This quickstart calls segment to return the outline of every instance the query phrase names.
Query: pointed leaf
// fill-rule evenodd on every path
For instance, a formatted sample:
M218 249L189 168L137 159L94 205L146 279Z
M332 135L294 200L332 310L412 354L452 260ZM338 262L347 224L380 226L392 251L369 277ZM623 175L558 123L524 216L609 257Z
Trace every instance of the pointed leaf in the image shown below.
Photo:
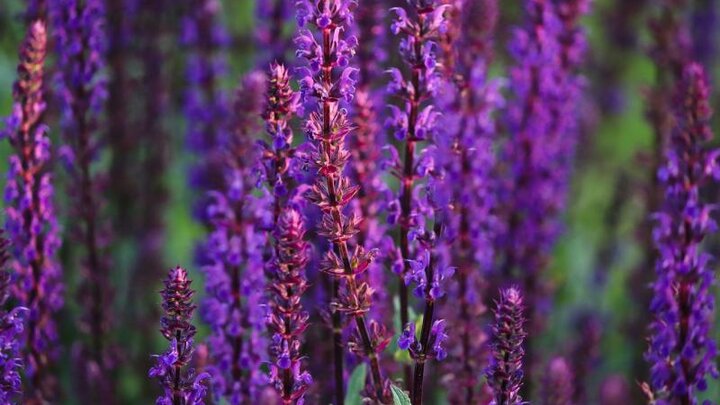
M362 405L362 399L361 392L365 385L367 371L367 367L365 363L363 363L354 368L349 380L345 400L345 404L350 405Z

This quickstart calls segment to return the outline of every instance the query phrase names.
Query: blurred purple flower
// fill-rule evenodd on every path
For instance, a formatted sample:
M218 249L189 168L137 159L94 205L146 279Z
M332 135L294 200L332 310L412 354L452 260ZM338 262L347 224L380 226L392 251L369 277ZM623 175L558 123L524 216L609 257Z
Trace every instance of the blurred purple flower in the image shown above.
M78 300L83 312L79 329L89 337L75 346L73 356L77 368L76 381L80 393L85 401L96 402L104 398L114 398L114 381L106 377L116 365L109 332L113 321L110 309L113 295L109 280L110 264L106 250L110 237L104 215L105 173L99 169L98 161L103 154L103 143L99 135L102 114L107 93L104 73L106 48L104 3L99 0L57 0L48 4L54 28L55 48L58 57L57 94L61 102L61 124L64 143L59 152L70 177L68 193L71 197L73 222L73 247L80 250L81 281L78 290Z
M675 126L665 158L665 163L657 175L665 188L665 199L661 211L655 214L654 238L659 254L656 265L657 277L654 286L654 298L650 306L655 318L651 326L650 346L646 356L652 367L651 385L656 397L671 403L696 403L696 392L706 390L708 375L717 378L717 346L711 335L714 306L714 298L710 289L714 279L713 270L708 266L711 256L701 250L700 246L705 236L716 231L717 226L710 213L714 207L701 201L701 189L708 181L720 179L717 161L720 151L707 149L706 145L713 137L709 124L711 110L708 100L710 90L704 70L699 64L687 63L675 93Z
M254 148L253 137L260 129L261 102L266 80L262 73L252 72L245 76L237 92L231 126L218 141L213 155L221 178L215 189L207 191L205 216L209 232L204 244L200 248L200 260L206 279L206 294L201 307L202 319L212 327L208 341L211 361L207 371L213 376L214 392L232 404L239 404L258 397L261 390L269 383L260 366L266 361L265 315L264 301L263 249L265 242L263 231L266 226L267 198L254 195L255 183L252 178L253 164L259 154Z

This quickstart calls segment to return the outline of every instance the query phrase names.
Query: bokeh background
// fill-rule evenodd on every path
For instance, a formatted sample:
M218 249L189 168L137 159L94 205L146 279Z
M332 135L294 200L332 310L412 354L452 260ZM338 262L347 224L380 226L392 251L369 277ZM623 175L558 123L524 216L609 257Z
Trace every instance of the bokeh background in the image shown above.
M565 216L566 229L555 250L549 272L557 288L550 323L538 345L540 354L570 353L595 338L600 346L588 379L587 390L592 403L599 403L602 390L625 389L638 394L637 381L642 370L647 309L636 305L641 296L649 293L646 283L654 274L653 266L645 262L641 235L649 220L645 203L654 173L650 170L655 136L646 116L648 90L657 81L657 72L649 53L651 41L647 20L653 12L654 0L595 0L591 14L584 22L591 44L584 72L587 80L582 139L577 159L570 206ZM194 244L203 236L203 229L191 217L193 194L187 183L187 171L191 156L184 144L186 120L183 113L185 51L179 41L179 22L187 6L172 0L152 0L158 3L153 37L161 56L159 94L148 91L147 72L139 57L143 44L134 44L139 50L127 60L127 100L123 103L126 115L139 116L148 96L163 103L159 131L166 137L159 144L145 138L140 122L132 128L139 140L129 152L128 161L138 169L129 179L142 182L144 170L162 170L160 183L148 186L151 198L165 199L166 208L153 216L162 230L159 253L152 263L139 261L138 239L123 227L142 220L143 212L137 212L138 202L110 199L108 213L113 217L112 278L114 285L115 333L125 355L134 359L120 369L121 403L148 403L157 391L156 383L146 377L149 354L161 352L164 342L154 325L149 328L136 322L138 312L157 313L158 295L154 303L138 297L133 287L144 272L163 275L163 270L180 263L191 270L196 288L202 297L202 276L193 265ZM232 38L226 51L230 62L222 83L230 94L241 75L253 66L252 32L254 25L254 3L250 0L224 0L219 18ZM11 87L15 77L18 46L23 35L22 0L1 0L0 5L0 116L7 116L11 108ZM691 0L694 41L720 42L720 19L709 25L706 20L719 12L716 0ZM69 288L60 321L63 346L68 347L76 338L73 291L76 284L72 248L66 243L62 251ZM498 57L493 68L494 75L502 75L509 60L505 51L510 30L521 15L521 0L501 1L502 13L495 44ZM60 371L67 404L75 403L69 372L69 352L65 350ZM717 57L711 51L703 61L717 84L720 77ZM54 144L58 145L57 114L51 107L48 117ZM0 173L6 172L9 147L4 141L0 145ZM720 398L720 383L711 381L707 398ZM64 192L58 191L60 213L68 212ZM146 280L155 292L161 288L161 277ZM720 250L719 240L707 242L716 256ZM141 162L153 159L153 152L162 164L145 166ZM713 92L715 110L720 109L720 91ZM102 160L101 167L111 170L112 162L109 157ZM720 198L717 189L707 195L714 202ZM59 183L63 182L62 170L56 170ZM200 326L200 340L208 331ZM717 116L713 128L720 134ZM441 393L434 401L444 403Z

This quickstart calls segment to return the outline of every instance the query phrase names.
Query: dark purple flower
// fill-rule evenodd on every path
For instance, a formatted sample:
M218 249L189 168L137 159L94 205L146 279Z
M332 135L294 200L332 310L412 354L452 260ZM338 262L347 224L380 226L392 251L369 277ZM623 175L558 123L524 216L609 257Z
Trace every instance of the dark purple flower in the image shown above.
M41 121L46 106L43 91L43 79L47 40L45 23L36 20L29 26L25 40L20 50L17 80L13 89L14 106L12 116L7 119L7 126L0 135L8 139L15 152L10 158L7 183L5 188L6 224L11 244L10 253L12 257L10 267L16 280L10 285L5 279L3 297L9 291L19 306L26 307L29 312L25 329L14 327L15 333L23 332L23 363L28 382L25 392L26 399L49 400L55 398L57 381L49 369L58 358L58 332L54 316L63 306L63 291L61 269L55 255L60 243L53 199L54 190L50 164L51 146L47 128ZM10 334L2 347L12 348ZM12 358L8 358L7 367L11 367Z
M9 241L5 238L4 233L0 229L0 306L3 310L0 310L0 403L13 403L22 392L22 386L20 373L23 363L21 356L21 350L24 330L28 315L28 309L21 306L14 306L11 310L6 309L8 299L10 294L11 280L11 275L6 269L9 259L7 251Z
M561 357L555 357L550 360L545 371L543 379L543 384L541 390L541 403L545 405L573 405L574 376L567 361Z
M220 87L220 78L227 68L224 52L228 39L218 16L221 11L221 3L217 0L192 0L188 12L182 21L181 43L188 49L185 69L187 84L184 109L187 125L186 141L189 149L196 157L190 169L190 185L200 192L201 198L195 201L194 216L207 226L207 207L210 202L203 198L206 191L220 189L224 180L221 158L219 150L221 139L226 135L230 113L230 104L227 94Z
M528 306L528 329L533 333L543 329L549 301L548 286L543 274L556 240L562 230L562 213L565 208L578 136L579 99L582 95L581 79L577 72L584 46L584 38L577 26L579 19L587 9L585 0L554 1L548 0L526 0L526 25L515 30L510 50L517 63L509 71L513 94L508 106L507 118L510 137L503 150L503 167L504 181L499 198L506 202L499 208L503 226L497 239L501 276L521 283ZM534 367L535 356L528 350L527 368Z
M72 247L78 250L81 283L78 289L78 300L83 312L78 325L87 338L75 346L73 357L76 362L78 391L86 401L94 402L113 397L114 381L105 377L115 366L109 332L112 324L110 309L113 296L109 281L110 263L106 250L110 237L104 214L105 176L98 163L103 151L100 135L101 115L106 97L106 86L104 74L106 45L104 28L105 18L104 2L97 0L60 0L49 3L55 33L55 48L58 56L57 91L62 106L61 123L64 144L59 152L70 177L68 193L71 197L71 209L74 243Z
M305 267L308 262L309 244L304 240L305 232L303 220L299 212L287 207L282 213L274 233L276 241L276 256L269 268L270 310L267 321L272 337L270 348L270 369L271 381L284 403L302 403L306 391L312 382L312 376L305 370L301 347L303 343L303 336L308 324L309 315L303 308L301 299L308 286L305 274Z
M494 114L505 105L501 91L503 79L489 79L487 73L492 57L492 39L498 16L497 0L469 1L462 0L450 3L453 7L448 11L449 29L441 38L444 74L447 78L438 97L438 105L442 111L436 145L439 164L445 172L444 177L451 179L446 192L454 203L453 215L448 217L448 232L456 238L450 249L457 271L448 288L448 296L457 299L458 305L444 305L441 312L446 318L450 330L449 360L442 364L446 374L443 380L448 388L448 393L451 403L474 403L480 400L479 381L485 368L487 336L479 321L486 310L486 275L490 274L494 261L494 240L499 227L495 216L497 183L494 172L496 165L494 147L498 135Z
M207 389L205 383L211 376L206 373L195 374L194 369L188 369L194 353L193 340L196 330L191 321L195 307L192 302L194 292L190 287L191 282L186 271L181 266L170 270L168 277L165 282L165 287L161 292L164 315L161 320L161 333L170 343L168 350L160 355L155 355L155 365L149 370L149 376L158 379L164 390L163 394L157 398L156 405L199 405L204 404Z
M383 268L390 252L393 243L386 234L387 223L381 218L384 197L389 191L382 177L382 150L380 146L386 144L384 132L381 123L385 103L381 80L384 74L382 65L387 59L386 47L390 45L387 35L383 17L386 11L383 2L379 0L363 1L362 6L357 8L353 30L358 38L355 61L358 68L358 77L355 96L350 107L352 121L355 126L354 136L349 141L349 150L352 155L349 164L349 178L361 187L356 198L351 203L350 209L365 220L359 226L357 237L358 244L367 250L378 249L379 256L371 265L367 272L367 281L373 289L374 303L369 316L383 324L391 323L392 309Z
M718 372L716 367L717 347L711 335L714 306L714 297L710 289L714 278L713 270L708 266L711 256L701 250L700 246L706 235L715 232L717 225L710 215L713 206L703 202L700 195L702 187L711 180L720 178L717 162L719 150L708 150L706 145L713 137L709 124L711 109L708 101L709 89L704 69L697 63L687 63L675 94L675 124L665 158L665 163L657 175L665 189L665 199L661 210L655 216L654 240L659 254L656 265L657 278L654 284L654 298L650 307L655 317L651 327L650 346L646 356L652 367L651 384L655 397L673 403L696 404L696 393L706 389L708 375L717 378Z
M293 1L289 0L258 0L255 4L255 25L254 30L256 57L256 68L265 69L267 65L273 62L284 64L288 64L287 55L291 48L291 42L292 38L286 34L285 26L293 16Z
M493 405L519 405L524 403L519 394L523 379L522 362L524 354L523 344L526 334L524 327L525 321L523 299L520 293L516 288L512 287L501 291L499 299L496 304L495 321L493 329L492 355L486 374L488 385L493 389Z
M232 404L239 404L258 397L260 392L267 384L267 378L260 368L266 360L265 322L263 261L264 235L267 198L254 195L255 183L253 179L254 161L259 157L254 148L253 135L260 130L259 119L266 79L261 73L252 72L245 76L236 95L232 126L218 141L218 148L214 153L216 167L222 176L216 189L207 192L205 212L209 233L200 250L202 269L206 277L206 295L202 305L202 318L211 326L211 334L208 339L211 363L207 370L213 377L214 392Z
M442 80L437 64L438 41L447 28L444 14L449 7L438 1L410 0L405 8L395 7L390 9L395 18L391 26L391 32L399 37L399 51L404 67L389 69L390 80L387 87L388 93L400 100L400 106L391 106L384 126L399 141L403 151L402 161L397 157L401 156L392 144L385 147L391 158L384 164L390 174L398 178L400 185L398 192L387 202L388 224L397 226L398 238L398 249L388 251L391 260L404 263L399 276L405 280L399 284L400 320L405 329L409 325L408 280L422 283L414 292L426 298L426 313L431 316L423 321L421 340L422 351L427 353L431 327L434 300L429 293L433 284L437 252L433 251L440 235L424 228L426 216L432 217L436 211L422 194L427 185L422 182L433 167L434 161L433 147L420 150L422 142L433 141L439 114L433 103L433 97ZM416 365L419 380L413 383L413 387L422 388L423 353L418 353ZM423 263L427 273L424 277L416 269ZM409 367L405 367L404 373L409 385L411 379ZM428 240L422 248L418 243L419 234ZM414 389L410 392L419 399L422 395L421 389ZM441 227L437 217L433 219Z
M343 314L354 319L356 327L348 345L350 350L368 361L371 373L367 394L377 401L387 401L388 393L379 365L378 356L388 342L384 329L373 322L367 323L366 316L372 301L372 289L360 277L370 266L376 255L376 251L368 251L362 246L357 245L351 250L350 244L362 221L356 213L346 214L346 209L360 189L351 184L344 170L350 155L345 145L346 138L353 128L344 105L353 99L357 70L348 66L357 44L357 38L345 35L353 19L351 8L355 4L349 0L312 1L302 0L297 3L300 31L296 39L297 55L307 60L307 64L299 69L301 94L305 103L312 107L304 127L311 149L309 160L316 174L311 190L306 194L308 200L317 206L323 213L317 232L332 244L320 264L321 271L332 277L334 298L331 305L334 325L339 327L339 315ZM336 357L336 378L335 396L338 402L343 401L342 358Z
M287 70L283 65L271 64L269 75L263 116L265 123L265 129L269 139L258 142L262 149L259 171L261 175L261 179L265 181L273 199L272 205L273 227L277 224L282 210L294 196L295 181L299 167L296 157L298 151L292 146L294 137L290 122L299 108L299 95L290 86L290 78Z

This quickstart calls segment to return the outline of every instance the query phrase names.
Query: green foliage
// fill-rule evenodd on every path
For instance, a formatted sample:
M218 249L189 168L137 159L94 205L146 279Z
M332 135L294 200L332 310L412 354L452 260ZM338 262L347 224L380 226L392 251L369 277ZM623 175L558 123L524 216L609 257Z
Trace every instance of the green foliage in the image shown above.
M360 363L353 371L350 377L347 388L345 400L345 405L362 405L362 397L361 392L365 385L367 370L367 365L364 363Z
M393 401L393 405L411 405L410 399L407 393L400 388L395 385L391 385L391 389Z

